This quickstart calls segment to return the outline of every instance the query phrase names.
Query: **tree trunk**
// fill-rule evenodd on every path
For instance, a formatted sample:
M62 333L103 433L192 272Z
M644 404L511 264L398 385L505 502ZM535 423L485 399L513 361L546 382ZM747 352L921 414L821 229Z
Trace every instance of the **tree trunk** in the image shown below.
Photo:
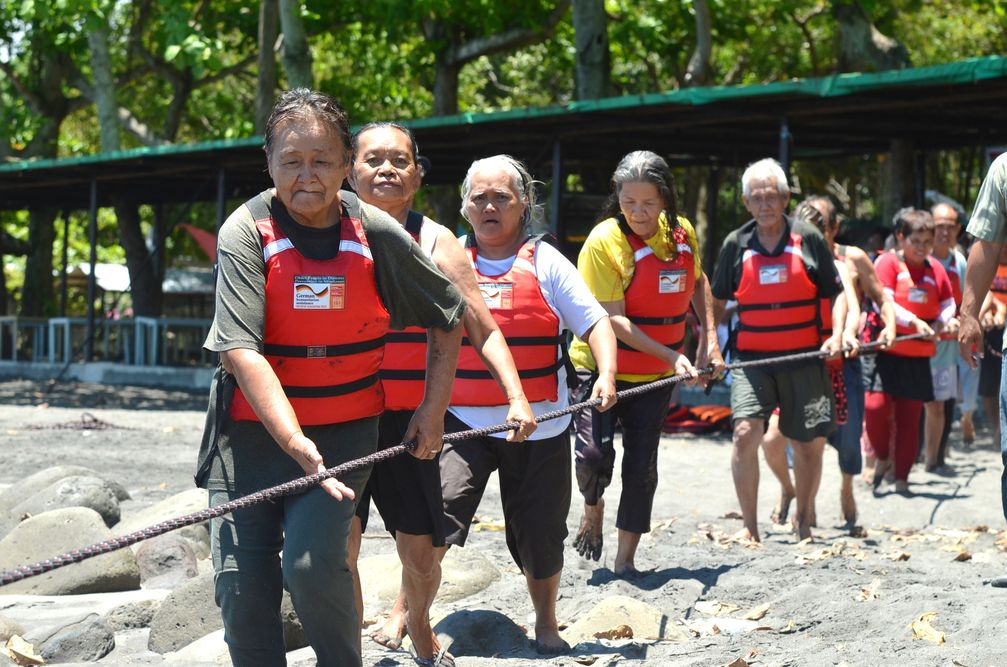
M94 95L100 131L101 150L107 152L120 150L118 107L115 98L115 86L112 74L111 58L109 52L107 27L103 24L93 26L88 32L88 40L91 52L92 75L94 79Z
M147 248L141 227L137 203L118 199L114 204L121 245L125 250L127 266L130 278L130 289L134 314L140 316L159 317L162 313L162 285L158 277L155 263Z
M277 72L274 48L278 34L278 9L277 0L261 0L260 6L258 32L258 73L254 123L256 134L263 134L272 107L274 103L275 92L277 88Z
M883 34L872 24L869 16L857 0L832 0L832 14L838 24L836 34L836 61L840 72L866 72L905 68L910 64L907 49L896 40Z
M610 94L610 56L604 0L573 0L573 23L575 31L576 65L576 97L580 100L603 98Z
M902 207L915 205L916 199L914 148L911 141L898 139L892 141L890 146L891 150L886 156L880 171L881 183L881 221L886 226L891 226L893 216Z
M313 88L312 58L301 13L299 0L279 0L280 23L283 34L283 62L286 73L289 88Z
M712 53L712 25L710 11L707 0L693 0L695 14L696 36L695 48L688 64L684 79L687 86L696 86L705 84L709 78L710 64Z
M435 66L433 116L453 115L458 113L458 87L461 65L445 62L440 53Z
M21 315L38 317L54 315L53 260L52 250L55 237L55 228L54 223L58 211L53 208L31 208L29 212L29 251L26 258L24 281L21 302Z

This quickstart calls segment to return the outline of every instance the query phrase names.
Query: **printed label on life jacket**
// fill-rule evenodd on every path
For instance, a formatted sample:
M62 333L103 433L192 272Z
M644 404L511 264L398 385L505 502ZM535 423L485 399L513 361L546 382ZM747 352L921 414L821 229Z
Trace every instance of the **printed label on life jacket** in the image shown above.
M680 293L685 291L687 274L685 270L661 270L659 274L659 293L663 294L672 293Z
M294 295L293 308L299 310L341 310L345 308L345 276L309 276L299 275L294 277Z
M490 309L503 310L510 310L513 306L513 283L479 283L479 287L486 306Z
M910 303L916 303L923 304L927 303L927 290L919 288L912 288L908 290L908 299Z
M788 275L786 265L773 265L760 267L759 272L759 284L764 285L786 283Z

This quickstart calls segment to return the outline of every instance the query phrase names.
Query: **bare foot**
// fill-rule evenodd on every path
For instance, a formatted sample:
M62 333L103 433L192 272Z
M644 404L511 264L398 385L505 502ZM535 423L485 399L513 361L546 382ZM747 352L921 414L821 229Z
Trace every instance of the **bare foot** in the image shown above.
M415 627L409 630L409 634L412 639L412 644L411 653L415 653L415 657L433 659L443 650L437 636L433 631L429 623L429 618L424 621L416 622ZM416 641L419 637L420 641Z
M603 529L604 501L600 499L596 505L585 504L584 511L579 530L572 545L583 558L596 561L600 559L603 543Z
M785 524L789 515L790 506L795 497L794 493L789 493L781 487L781 493L780 498L777 504L774 508L771 514L771 520L774 524L781 525Z
M557 628L553 627L542 627L536 626L535 633L536 638L534 644L536 652L541 655L558 655L568 653L571 649L570 645L561 637Z
M841 505L842 516L847 528L855 526L857 516L857 507L853 491L852 476L848 476L844 475L841 487L840 499Z
M634 578L639 572L635 567L635 566L632 562L624 563L617 563L614 564L613 571L616 576L628 579Z
M962 416L961 423L961 428L962 440L964 444L972 444L975 439L975 431L974 424L971 413L967 413Z
M747 528L743 528L730 536L730 541L741 542L749 542L760 543L761 540L757 531L752 531Z
M388 615L382 627L369 635L373 641L391 650L396 650L400 648L404 637L407 634L405 610L401 609L397 606L393 606Z
M808 521L801 521L799 517L795 517L793 524L795 530L798 536L799 540L813 539L811 531L812 524Z
M874 456L865 456L861 476L864 482L869 485L873 486L874 482L874 472L877 462L877 458Z

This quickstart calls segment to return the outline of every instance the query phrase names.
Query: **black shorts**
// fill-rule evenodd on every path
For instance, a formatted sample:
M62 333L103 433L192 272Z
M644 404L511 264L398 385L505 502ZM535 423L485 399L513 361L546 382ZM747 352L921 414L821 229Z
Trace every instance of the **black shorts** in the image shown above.
M880 382L880 389L876 382L867 390L871 391L882 391L894 397L927 402L934 400L933 381L930 363L930 357L909 357L881 352L876 355L876 375Z
M359 497L356 512L362 523L362 530L366 529L369 512L370 500L373 499L387 530L393 534L399 531L411 535L431 535L434 546L444 546L446 530L442 502L439 457L431 460L419 460L407 452L375 465L366 488ZM379 419L379 448L384 449L398 444L402 441L414 411L386 411Z
M987 331L984 336L986 348L980 363L980 373L978 389L978 395L985 397L999 397L1002 363L1002 357L998 356L1002 348L1004 329L999 328Z
M441 454L444 506L449 531L446 540L450 545L463 546L492 471L498 471L507 545L516 564L535 579L545 579L561 571L563 564L563 542L567 535L566 523L571 501L571 459L569 434L565 432L551 438L514 443L487 436L446 444ZM465 430L469 427L449 413L445 418L446 430L450 432Z

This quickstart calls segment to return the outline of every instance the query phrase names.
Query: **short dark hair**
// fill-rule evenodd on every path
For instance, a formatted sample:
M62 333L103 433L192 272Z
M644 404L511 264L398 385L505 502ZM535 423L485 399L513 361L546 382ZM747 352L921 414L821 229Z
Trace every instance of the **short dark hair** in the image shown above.
M337 134L343 146L347 161L351 158L351 145L348 115L338 102L327 94L305 88L296 88L283 93L274 106L267 122L264 135L264 147L267 157L271 155L276 131L280 124L294 118L314 118L321 121Z
M374 121L366 124L359 129L352 135L351 141L352 151L355 158L358 150L359 138L362 134L370 130L377 129L394 129L399 131L407 137L410 143L414 163L417 162L419 155L418 145L414 135L410 129L398 123L387 121Z
M929 211L918 209L911 207L905 207L897 212L893 218L894 228L894 233L898 236L907 237L914 233L921 232L930 232L931 234L935 232L935 224L932 216Z
M817 203L821 203L826 211L823 222L824 227L832 228L838 226L840 221L837 215L837 207L830 197L823 195L810 195L804 199L802 203L806 203L813 206Z

